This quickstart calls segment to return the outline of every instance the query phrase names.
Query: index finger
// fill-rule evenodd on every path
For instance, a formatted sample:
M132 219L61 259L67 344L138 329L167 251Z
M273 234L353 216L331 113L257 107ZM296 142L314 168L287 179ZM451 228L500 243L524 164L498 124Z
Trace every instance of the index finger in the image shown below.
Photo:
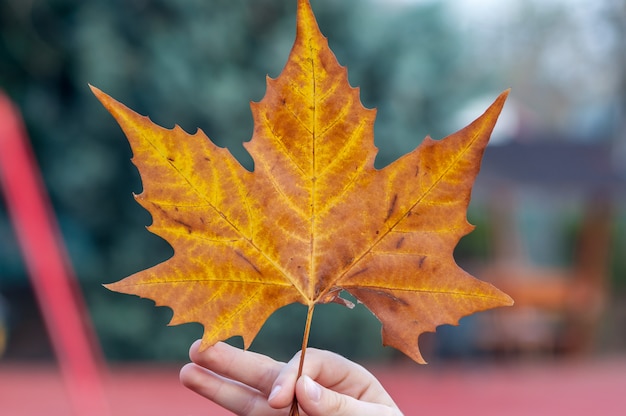
M207 369L228 379L234 380L249 386L259 391L268 396L271 390L274 381L285 364L274 360L267 356L249 351L239 349L223 342L219 342L201 352L199 351L200 341L198 340L192 344L189 353L190 359L195 363Z

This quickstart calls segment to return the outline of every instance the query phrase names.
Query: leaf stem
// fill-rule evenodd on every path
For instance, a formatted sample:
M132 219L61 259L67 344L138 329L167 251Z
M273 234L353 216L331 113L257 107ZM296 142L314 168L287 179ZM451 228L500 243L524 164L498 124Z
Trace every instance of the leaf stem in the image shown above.
M309 338L312 319L315 303L311 303L308 307L307 317L305 327L302 344L298 372L296 380L297 380L302 376L304 360ZM297 400L295 393L290 411L289 416L299 416L299 413Z

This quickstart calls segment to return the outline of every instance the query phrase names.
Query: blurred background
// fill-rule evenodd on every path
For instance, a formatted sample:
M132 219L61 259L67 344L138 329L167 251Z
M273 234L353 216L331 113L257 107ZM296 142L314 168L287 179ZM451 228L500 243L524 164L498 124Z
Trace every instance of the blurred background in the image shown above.
M477 229L460 241L456 254L458 263L479 278L492 281L515 298L515 308L478 314L422 337L424 357L432 363L535 360L623 356L626 352L626 90L626 2L619 0L403 0L311 0L318 21L340 63L347 66L351 85L360 87L363 105L379 109L375 130L379 168L414 148L427 135L441 139L478 117L503 89L513 88L484 159L468 216ZM276 78L286 60L295 36L295 1L273 0L170 1L166 0L0 0L0 88L21 111L64 241L102 351L108 362L179 363L187 359L188 346L203 333L197 324L167 327L172 312L149 301L110 292L101 286L168 259L172 252L167 244L144 229L152 220L131 195L142 191L125 136L88 89L90 83L164 127L180 124L188 133L200 128L217 144L228 147L248 169L254 164L241 145L253 134L249 102L263 98L266 74ZM7 210L8 201L0 194L0 363L50 363L56 358ZM330 305L316 309L310 345L333 350L359 361L391 364L404 361L398 352L380 345L380 324L362 305L351 311ZM294 304L275 313L251 346L278 359L288 359L300 347L306 308Z

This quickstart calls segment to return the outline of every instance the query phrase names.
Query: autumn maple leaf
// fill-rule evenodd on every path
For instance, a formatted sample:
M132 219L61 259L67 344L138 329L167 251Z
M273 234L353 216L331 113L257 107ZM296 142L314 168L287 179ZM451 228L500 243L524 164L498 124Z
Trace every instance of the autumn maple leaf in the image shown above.
M375 111L363 108L358 90L349 86L346 69L339 65L317 25L308 0L298 0L297 38L283 72L277 79L267 79L267 92L261 102L251 104L254 121L253 138L244 145L254 160L254 172L244 169L228 150L217 146L200 131L190 136L179 127L164 130L93 87L94 93L117 120L130 142L144 188L137 200L154 218L149 230L170 243L175 253L169 260L107 286L111 290L150 298L173 309L172 324L198 322L204 325L202 348L239 334L247 348L268 317L279 308L297 301L309 307L309 320L316 303L343 302L339 294L345 289L380 319L384 344L395 347L420 363L424 361L418 348L418 336L443 324L456 324L461 317L478 311L513 303L510 298L491 285L471 277L454 262L453 251L460 238L473 229L465 217L473 182L478 172L482 155L507 95L505 91L481 117L460 131L438 142L427 137L415 150L380 170L373 167L376 154L373 138Z

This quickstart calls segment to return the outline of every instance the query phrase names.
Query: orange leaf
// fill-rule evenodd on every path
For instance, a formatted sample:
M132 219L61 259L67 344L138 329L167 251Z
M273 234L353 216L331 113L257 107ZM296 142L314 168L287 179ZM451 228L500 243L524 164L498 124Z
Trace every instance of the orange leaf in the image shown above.
M419 362L424 362L416 343L420 334L474 312L513 303L509 297L490 285L474 278L457 266L452 255L458 240L472 229L465 218L471 190L486 144L508 93L504 92L476 122L439 142L427 137L418 148L381 170L373 168L377 150L372 142L375 111L366 109L360 104L359 91L349 86L345 68L340 66L317 25L308 0L299 0L296 40L284 70L277 79L267 79L267 93L261 102L252 104L254 135L246 147L256 164L253 173L243 168L227 149L218 147L200 131L190 136L178 127L168 131L93 88L94 93L114 116L129 139L145 190L136 198L153 216L149 230L170 242L175 254L171 259L106 287L113 290L149 298L174 309L172 323L197 322L204 324L203 347L239 334L247 348L267 318L278 308L297 301L309 306L338 300L341 290L346 290L368 307L383 323L383 342L400 350Z

